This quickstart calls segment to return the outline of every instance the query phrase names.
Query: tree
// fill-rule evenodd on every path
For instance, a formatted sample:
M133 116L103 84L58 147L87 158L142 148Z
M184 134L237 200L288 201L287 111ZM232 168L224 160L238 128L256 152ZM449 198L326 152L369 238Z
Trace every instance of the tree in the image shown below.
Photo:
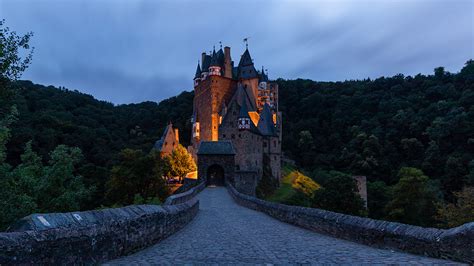
M474 187L464 187L461 191L457 192L453 192L456 199L456 203L449 203L444 205L440 204L438 207L438 217L442 222L441 226L450 228L454 227L470 222L474 221Z
M364 215L365 212L364 207L364 203L358 192L356 181L349 175L339 172L332 171L330 177L322 184L322 188L315 191L312 206L315 208L319 208L352 215Z
M33 212L62 212L79 210L82 204L91 193L91 188L86 188L82 181L82 177L75 175L76 167L81 158L81 151L77 148L70 148L60 144L51 154L51 159L48 165L43 165L42 160L32 149L32 143L31 141L26 144L25 152L21 155L22 163L12 169L4 166L0 178L0 185L2 189L0 192L0 228L5 228L14 221Z
M22 36L18 36L15 32L4 26L5 22L4 20L0 20L0 115L8 108L7 101L12 95L12 91L10 87L12 83L10 82L17 80L26 69L31 62L34 48L30 47L29 42L34 33L30 32ZM22 59L21 54L26 54L26 56Z
M186 175L188 173L197 170L196 165L192 157L182 145L178 143L178 145L172 152L168 159L169 167L172 175L177 176L182 180Z
M106 197L110 205L114 204L123 205L133 204L135 200L140 198L147 199L159 198L162 202L168 195L168 189L163 178L163 171L165 163L157 151L153 151L149 154L145 154L140 150L124 149L120 155L119 163L112 168L111 177L107 184L107 188Z
M433 192L429 187L429 178L423 174L421 170L409 167L402 167L398 173L399 181L393 188L393 199L388 203L387 207L388 219L404 223L422 226L432 226L435 222L436 206L435 208L436 198Z
M385 207L389 201L391 196L390 190L388 186L382 181L375 181L373 182L368 182L367 185L368 201L368 205L369 217L376 219L382 219L386 216Z
M59 145L51 152L50 157L49 165L44 168L44 175L41 179L41 183L40 196L38 200L39 206L42 212L64 212L78 210L81 208L81 203L89 197L94 188L86 188L83 182L82 177L74 174L76 167L82 160L82 151L78 148L73 148L63 145ZM33 171L35 168L33 165Z
M444 77L445 73L445 68L443 67L438 67L434 69L434 71L435 77L440 79Z

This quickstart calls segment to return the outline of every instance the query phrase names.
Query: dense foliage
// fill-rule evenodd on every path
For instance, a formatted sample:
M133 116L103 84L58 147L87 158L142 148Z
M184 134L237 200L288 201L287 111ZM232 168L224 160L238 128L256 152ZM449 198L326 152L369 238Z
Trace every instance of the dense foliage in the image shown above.
M299 166L311 173L316 182L320 172L335 170L356 175L366 175L368 179L369 217L392 219L422 225L435 225L432 209L426 221L398 217L390 206L399 210L393 190L399 189L401 180L400 170L404 167L412 167L428 178L423 189L431 191L431 203L444 202L456 204L456 193L474 184L474 61L469 60L458 74L447 73L442 67L435 69L434 75L417 75L413 77L400 74L393 77L339 82L317 82L309 80L278 80L280 88L280 109L283 113L283 149L286 155L294 159ZM417 215L428 215L424 213L417 211ZM416 195L411 200L419 200Z
M474 181L474 61L470 60L458 74L447 73L443 68L436 68L434 75L397 76L372 80L333 82L317 82L309 80L279 80L279 106L283 114L283 152L324 188L310 195L301 192L291 196L290 203L316 206L351 213L361 213L358 200L334 199L335 193L353 191L353 182L333 170L368 177L368 209L370 217L389 219L421 225L453 226L473 218L457 214L464 212L474 213L472 202ZM189 143L193 93L185 92L159 103L149 102L116 106L110 103L96 100L92 96L62 88L47 87L27 81L15 81L31 62L31 49L28 43L32 33L21 36L0 25L0 176L1 187L0 226L33 211L60 211L96 208L103 205L154 202L163 199L165 192L157 176L167 172L182 176L182 169L169 167L149 151L170 120L180 130L181 142L185 147ZM258 188L258 196L269 198L277 189L271 178L270 169L264 168L264 177ZM152 192L141 186L160 188ZM422 220L416 215L425 215Z
M300 171L299 171L292 166L288 164L283 164L281 171L282 171L282 177L280 181L280 185L276 191L272 195L264 199L271 201L278 202L289 205L295 205L300 206L311 207L312 203L312 199L315 191L320 189L320 185L312 179Z
M135 203L158 202L163 202L168 195L168 191L163 175L166 168L166 163L157 151L153 151L146 154L140 150L124 149L120 154L120 162L112 168L110 180L106 184L107 189L106 196L107 202L116 206L123 206Z
M312 207L325 209L337 212L354 215L365 215L364 206L364 202L358 193L356 181L349 175L340 172L332 171L329 178L326 179L321 182L322 187L314 192Z
M150 102L114 106L113 104L96 100L92 96L61 88L47 87L34 84L28 81L17 82L18 92L14 100L19 113L18 121L12 124L11 129L14 133L8 143L8 161L13 165L20 163L20 157L27 141L32 140L32 148L47 161L50 151L60 144L81 148L84 158L77 172L84 177L86 185L95 187L94 194L81 208L88 209L108 204L104 196L107 189L105 185L111 175L111 170L113 166L119 163L119 153L126 148L140 150L147 154L151 149L154 142L160 138L165 127L170 120L181 132L181 139L183 144L189 143L190 131L189 117L192 112L192 105L193 93L184 92L177 96L158 103Z
M178 143L178 146L173 150L171 154L165 157L165 159L167 162L169 173L165 176L173 177L177 177L181 180L190 172L197 170L197 167L191 155L187 151L185 147Z

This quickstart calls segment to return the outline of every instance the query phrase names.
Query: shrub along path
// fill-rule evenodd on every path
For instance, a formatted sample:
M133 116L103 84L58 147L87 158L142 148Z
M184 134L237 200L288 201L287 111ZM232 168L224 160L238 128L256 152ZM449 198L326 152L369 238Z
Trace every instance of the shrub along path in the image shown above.
M109 262L109 264L146 264L219 263L258 264L271 263L311 263L382 264L434 264L445 264L451 262L388 250L378 249L320 234L278 221L262 213L237 205L223 186L215 188L207 188L198 195L200 202L200 210L195 219L183 229L170 237L155 245L132 255Z

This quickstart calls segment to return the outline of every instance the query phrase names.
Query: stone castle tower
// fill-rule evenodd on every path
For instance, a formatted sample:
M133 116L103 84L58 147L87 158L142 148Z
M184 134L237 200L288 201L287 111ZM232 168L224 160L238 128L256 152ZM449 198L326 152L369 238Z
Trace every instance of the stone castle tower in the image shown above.
M262 176L264 165L270 167L272 177L279 180L281 176L281 114L278 109L278 84L269 81L268 76L264 69L257 71L247 48L240 59L239 64L235 67L231 57L230 46L210 54L202 53L201 64L198 63L194 81L194 95L192 125L192 143L188 150L198 162L201 143L207 142L230 142L235 155L235 162L233 180L237 189L248 194L254 194L256 185ZM201 171L203 176L207 174Z

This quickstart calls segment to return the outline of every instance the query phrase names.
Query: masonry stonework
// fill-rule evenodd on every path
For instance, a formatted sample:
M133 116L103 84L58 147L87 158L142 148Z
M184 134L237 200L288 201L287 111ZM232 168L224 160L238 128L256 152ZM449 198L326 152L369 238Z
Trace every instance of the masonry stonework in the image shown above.
M193 198L181 204L160 206L154 205L135 205L122 208L82 212L47 214L36 214L25 218L17 226L13 232L0 233L0 265L70 265L97 264L132 253L149 246L169 236L183 227L196 216L199 208L199 202Z
M268 155L272 178L281 179L281 144L282 124L281 113L278 109L278 85L268 80L268 75L262 67L262 71L257 71L248 49L244 51L237 66L232 61L229 46L209 54L203 53L194 78L194 87L195 95L193 105L193 115L191 120L193 125L191 144L187 149L198 163L198 174L199 178L207 178L208 170L213 163L209 160L214 159L220 161L220 157L205 155L207 159L199 160L200 143L211 141L215 142L230 141L235 149L234 162L231 166L239 176L228 178L233 180L238 190L249 195L254 195L256 187L263 174L263 157ZM199 169L201 165L207 169ZM222 164L217 161L213 164Z
M248 208L262 212L282 221L292 224L317 232L379 248L394 249L421 255L464 262L470 264L474 264L474 222L468 223L458 227L447 229L426 228L404 224L354 216L319 209L285 205L266 201L247 195L238 192L231 184L227 184L228 191L237 203Z

